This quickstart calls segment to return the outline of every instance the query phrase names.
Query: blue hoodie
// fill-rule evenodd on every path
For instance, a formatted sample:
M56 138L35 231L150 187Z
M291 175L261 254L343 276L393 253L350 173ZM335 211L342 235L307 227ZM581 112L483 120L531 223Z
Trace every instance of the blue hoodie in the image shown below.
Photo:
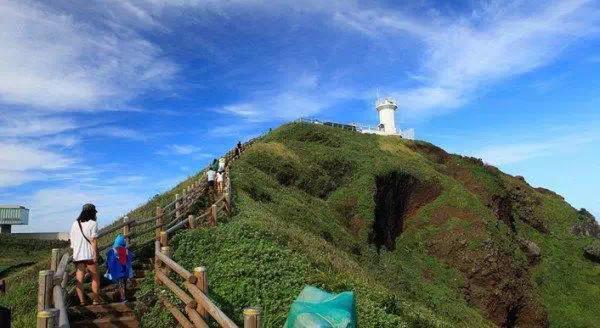
M133 254L127 249L124 235L118 235L115 239L113 246L107 253L107 272L105 276L108 279L114 282L123 279L133 278L132 262Z

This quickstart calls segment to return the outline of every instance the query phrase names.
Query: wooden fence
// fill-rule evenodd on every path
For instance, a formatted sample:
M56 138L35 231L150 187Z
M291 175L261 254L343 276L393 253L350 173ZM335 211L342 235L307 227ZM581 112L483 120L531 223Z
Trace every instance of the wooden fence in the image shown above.
M221 327L232 328L239 327L208 298L208 279L205 267L195 267L192 274L171 258L172 250L169 244L169 237L179 230L185 228L191 229L202 226L216 226L220 214L229 215L232 209L231 184L229 177L229 164L235 160L235 153L231 151L225 156L227 165L225 169L223 193L216 196L216 200L201 214L196 216L191 213L193 205L207 192L208 184L204 178L194 182L180 194L176 194L174 200L165 206L156 208L155 218L131 219L124 217L122 222L101 231L98 236L97 240L121 229L129 245L135 242L134 239L155 231L154 270L155 282L170 290L184 305L183 310L163 297L160 300L165 307L184 328L193 327L208 327L207 321L211 316ZM68 252L53 248L50 270L39 271L37 328L57 327L68 328L69 322L65 299L69 293L66 289L69 279L67 268L72 259ZM249 307L243 310L244 328L259 328L263 326L260 307ZM110 247L111 243L98 247L99 253ZM172 280L172 276L179 277L179 284ZM249 145L252 141L244 145Z

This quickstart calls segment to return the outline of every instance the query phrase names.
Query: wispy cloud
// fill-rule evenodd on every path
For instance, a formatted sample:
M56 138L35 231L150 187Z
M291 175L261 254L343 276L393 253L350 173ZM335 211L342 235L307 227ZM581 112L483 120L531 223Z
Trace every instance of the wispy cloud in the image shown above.
M0 141L0 188L9 186L18 185L39 179L49 172L58 172L67 169L76 163L76 159L64 155L57 152L50 151L28 143L6 142Z
M320 83L318 76L311 74L303 74L298 78L284 84L275 90L267 91L260 90L253 93L246 101L226 105L216 110L222 113L231 114L244 118L251 122L284 121L314 115L320 112L324 109L340 101L359 97L360 96L347 90L335 87L329 88L324 88Z
M134 140L146 140L148 136L140 132L132 129L115 126L99 126L85 129L82 133L87 136L118 138Z
M54 135L74 130L79 126L73 119L61 117L53 117L29 115L12 115L4 114L0 119L0 137L14 138L17 137L41 137Z
M50 111L91 109L104 108L127 101L148 88L159 87L174 76L177 71L177 66L163 56L158 47L133 33L124 33L116 34L105 28L89 25L84 21L77 21L74 17L39 4L34 5L24 1L3 1L0 5L0 43L3 49L0 53L0 101L9 104L33 106Z
M478 96L482 89L496 82L528 72L550 63L568 46L579 38L597 32L596 25L600 17L600 13L592 1L583 0L548 1L538 5L526 2L494 2L478 8L467 16L446 19L438 15L427 18L412 18L404 13L387 10L367 10L336 14L337 20L358 31L379 39L374 42L383 42L398 35L411 35L426 46L419 74L422 78L420 85L406 89L395 89L394 96L402 100L399 105L416 116L436 110L459 107Z
M203 153L202 148L197 146L186 144L172 144L167 146L163 149L156 153L160 155L175 155L179 156L184 155L194 155L194 157L200 158L204 157L208 157L212 156L211 154Z
M512 164L532 159L545 157L562 153L575 152L582 146L600 140L600 136L596 134L583 133L581 134L567 135L544 140L517 142L505 144L500 144L488 146L474 153L473 155L482 159L486 162L496 165L503 165Z

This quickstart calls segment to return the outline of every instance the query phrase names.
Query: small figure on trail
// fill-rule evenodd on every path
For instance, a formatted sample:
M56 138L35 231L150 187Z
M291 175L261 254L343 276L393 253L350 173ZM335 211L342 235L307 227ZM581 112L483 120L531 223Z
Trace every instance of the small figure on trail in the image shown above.
M214 171L217 171L219 167L219 161L215 158L210 166L210 169Z
M207 172L207 178L209 189L210 190L212 191L214 189L215 185L216 172L211 167Z
M126 287L129 279L133 278L132 262L133 254L128 250L125 238L123 235L119 234L115 239L112 249L108 250L106 260L107 270L105 277L115 284L117 284L120 295L120 302L126 302Z
M243 147L240 140L239 142L238 140L238 142L235 149L235 156L236 158L240 156L243 149L242 149Z
M226 161L224 157L219 158L218 169L217 171L221 173L225 171Z
M223 192L223 188L224 172L218 172L216 175L217 190L218 194L222 194Z
M100 283L100 277L98 271L98 255L97 238L98 234L97 219L97 211L94 204L84 204L80 214L76 221L72 224L70 232L70 241L73 252L73 262L76 268L76 291L81 304L85 306L85 295L83 289L83 281L87 271L90 273L92 280L91 284L93 296L93 304L98 304L100 300L98 295Z

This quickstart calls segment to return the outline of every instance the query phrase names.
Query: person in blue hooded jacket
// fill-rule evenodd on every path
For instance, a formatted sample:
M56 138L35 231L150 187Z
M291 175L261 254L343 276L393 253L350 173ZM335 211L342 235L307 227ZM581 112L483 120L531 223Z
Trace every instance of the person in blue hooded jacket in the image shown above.
M107 274L104 276L112 282L117 283L122 303L126 301L126 287L128 279L133 277L132 263L133 255L127 248L125 237L119 233L115 239L113 246L107 253L106 263L107 265Z

